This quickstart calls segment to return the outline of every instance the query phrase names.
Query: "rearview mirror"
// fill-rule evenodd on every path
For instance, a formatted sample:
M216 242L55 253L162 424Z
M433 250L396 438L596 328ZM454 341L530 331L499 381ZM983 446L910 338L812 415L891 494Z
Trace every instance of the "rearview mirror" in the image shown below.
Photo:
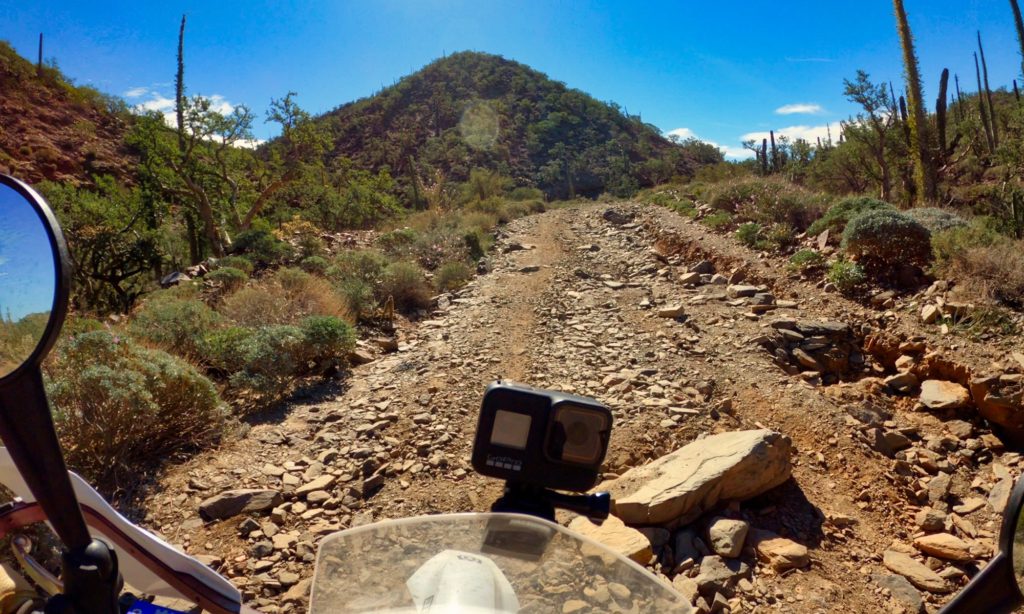
M0 174L0 382L16 377L19 372L39 365L57 337L65 315L68 284L66 248L50 209L33 189L17 180Z

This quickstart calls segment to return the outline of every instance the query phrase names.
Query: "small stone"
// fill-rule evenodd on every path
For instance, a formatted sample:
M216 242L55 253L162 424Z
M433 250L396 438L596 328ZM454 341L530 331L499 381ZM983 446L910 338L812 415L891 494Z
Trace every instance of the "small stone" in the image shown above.
M742 520L723 518L718 518L713 520L708 530L709 543L715 553L727 558L736 558L742 550L746 536L750 528L749 523Z
M585 601L577 599L571 599L564 602L561 610L562 614L575 614L584 612L590 609L589 604Z
M945 526L946 514L939 510L934 509L930 507L926 507L919 510L915 516L915 522L920 529L930 533L942 530Z
M901 575L917 588L935 593L946 593L950 591L950 587L939 575L907 554L893 550L886 550L883 555L883 563L889 570Z
M885 378L884 382L886 386L898 392L909 392L918 385L918 379L913 373L907 372L901 372Z
M970 546L959 538L947 533L938 533L917 538L912 542L915 547L926 554L947 560L965 562L975 560L970 551Z
M329 474L323 474L304 484L296 489L295 494L298 496L303 497L314 491L324 490L334 483L338 479L334 476Z
M766 561L777 572L783 571L794 568L802 568L811 563L807 547L794 541L777 535L769 531L754 529L750 530L749 540L754 546L759 559Z
M970 394L967 389L957 383L939 380L926 380L921 385L920 402L932 409L955 409L965 407L970 401Z
M682 304L676 303L677 304L670 305L658 310L657 315L663 318L678 318L685 315L685 310Z
M273 508L281 502L281 494L278 490L264 489L237 489L226 491L202 501L199 506L199 513L205 520L222 520L243 513L258 512Z
M653 553L649 540L641 533L635 529L628 527L618 517L610 516L599 525L592 522L586 517L581 516L572 520L569 525L569 529L578 532L643 565L649 563Z
M874 582L884 589L889 591L892 598L901 604L912 614L916 614L923 609L923 603L921 595L907 579L901 575L881 574L874 574L871 577Z
M700 285L701 278L701 274L696 272L690 272L682 274L679 278L679 282L683 285Z
M939 308L933 304L927 304L922 308L920 316L923 323L926 324L934 324L939 316Z

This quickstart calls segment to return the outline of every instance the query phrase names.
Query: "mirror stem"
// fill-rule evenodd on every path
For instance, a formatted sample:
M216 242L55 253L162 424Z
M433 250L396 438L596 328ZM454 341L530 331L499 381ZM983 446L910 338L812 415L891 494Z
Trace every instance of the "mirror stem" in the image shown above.
M0 386L0 435L22 477L44 511L54 530L69 550L83 549L90 544L91 538L72 487L56 433L41 374L39 367L30 369Z

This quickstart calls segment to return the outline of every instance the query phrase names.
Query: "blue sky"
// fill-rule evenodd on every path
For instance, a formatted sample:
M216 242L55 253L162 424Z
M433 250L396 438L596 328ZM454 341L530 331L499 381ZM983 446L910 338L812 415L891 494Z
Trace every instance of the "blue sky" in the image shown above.
M894 80L898 89L902 72L891 1L873 0L857 3L814 0L713 2L685 0L640 3L477 0L375 0L371 2L107 2L21 2L5 8L0 34L25 56L34 58L38 32L46 33L45 57L53 57L74 80L152 107L166 106L173 92L177 27L182 11L190 16L186 36L187 85L191 93L217 96L224 109L243 102L261 117L271 99L296 90L299 104L315 114L369 94L446 53L468 49L496 53L527 64L602 100L614 101L663 130L701 137L739 155L741 139L769 130L813 138L855 110L842 98L842 81L861 67L878 80ZM1007 85L1021 73L1011 11L1007 0L905 0L921 59L926 99L933 104L942 67L958 74L965 90L975 90L973 60L975 30L982 30L992 85ZM258 122L257 137L273 136L273 127Z
M55 279L54 262L48 236L41 220L33 208L15 190L0 184L0 219L4 220L0 232L0 320L9 318L14 322L29 314L51 311L54 299Z

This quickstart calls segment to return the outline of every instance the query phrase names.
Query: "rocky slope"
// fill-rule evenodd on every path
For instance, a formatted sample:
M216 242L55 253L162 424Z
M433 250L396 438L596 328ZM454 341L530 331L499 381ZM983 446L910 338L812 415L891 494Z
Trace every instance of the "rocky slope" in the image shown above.
M47 67L38 75L35 66L17 54L7 43L0 41L0 172L13 175L30 183L48 180L79 184L87 182L91 175L112 175L123 181L131 182L136 159L124 142L124 135L127 129L126 113L114 112L119 103L91 88L74 86L57 70Z
M1012 343L975 344L920 323L920 296L876 308L855 304L782 272L781 262L765 259L668 211L621 204L559 210L518 220L507 227L489 271L454 296L442 297L430 320L362 348L368 363L252 426L244 437L172 469L144 502L146 524L232 578L251 604L266 612L302 611L319 538L334 531L383 519L441 512L483 510L500 494L500 485L471 472L469 457L480 396L488 381L503 378L595 396L613 408L615 423L603 484L616 494L618 522L596 529L581 519L561 519L610 543L671 581L703 611L934 611L993 555L1001 507L1022 461L994 435L956 374L994 370L1009 393L1022 378ZM607 591L595 588L576 611L614 610ZM693 462L713 454L716 463Z

